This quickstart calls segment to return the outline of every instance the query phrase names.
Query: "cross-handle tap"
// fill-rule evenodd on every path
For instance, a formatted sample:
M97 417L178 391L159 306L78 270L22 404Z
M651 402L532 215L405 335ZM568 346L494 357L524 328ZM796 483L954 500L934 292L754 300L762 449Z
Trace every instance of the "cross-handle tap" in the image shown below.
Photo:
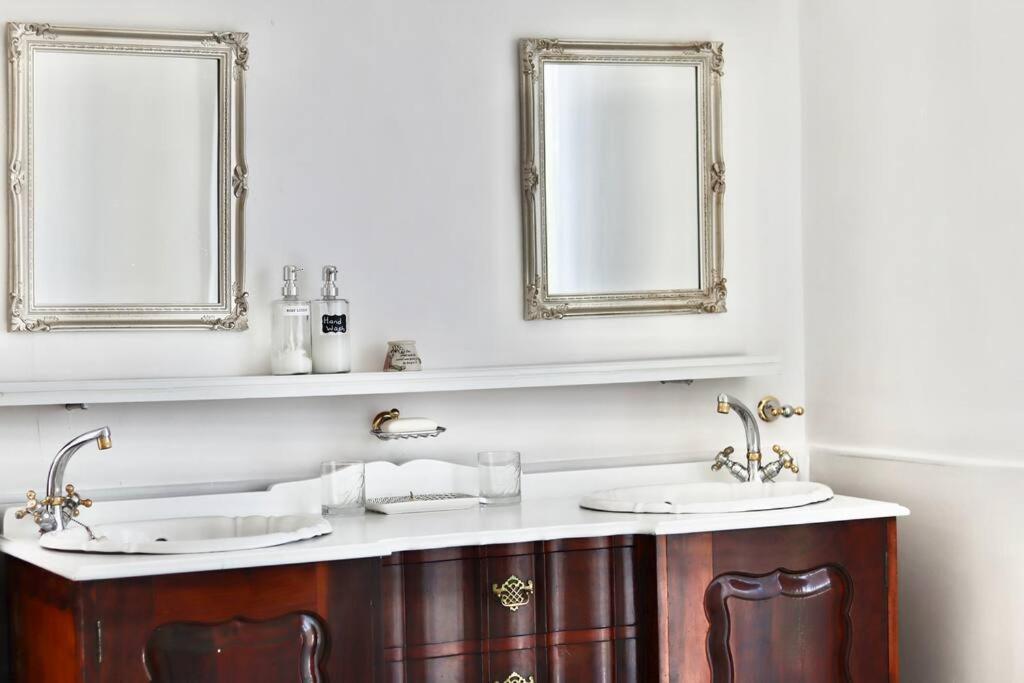
M775 461L770 463L761 468L761 475L762 481L773 481L776 476L784 469L788 469L795 474L799 473L799 468L795 460L788 451L783 449L777 444L772 446L772 451L780 457Z
M68 522L79 515L81 507L91 507L93 500L81 498L72 484L64 485L63 480L65 470L69 460L81 447L91 442L95 442L99 450L106 450L112 447L111 433L108 427L103 427L75 437L60 449L51 464L47 478L46 496L41 500L37 499L37 494L31 490L26 493L26 506L14 514L19 520L30 514L42 533L63 530Z
M732 460L730 456L734 453L734 448L730 446L724 449L716 455L715 460L711 467L712 471L717 471L725 467L734 477L743 482L747 482L748 471L746 466Z
M43 532L50 531L56 528L56 510L60 509L60 515L63 522L79 516L81 507L90 508L94 502L90 499L81 497L73 484L66 484L65 489L65 496L49 497L38 500L35 490L29 490L26 494L26 504L24 508L15 512L15 519L22 519L30 514Z

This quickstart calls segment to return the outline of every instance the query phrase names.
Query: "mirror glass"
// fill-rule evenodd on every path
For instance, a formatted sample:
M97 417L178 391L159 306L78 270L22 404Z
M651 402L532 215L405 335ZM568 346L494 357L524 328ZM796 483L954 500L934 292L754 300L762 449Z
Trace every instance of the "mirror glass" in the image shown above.
M721 222L724 175L720 136L720 77L722 73L721 43L618 43L529 39L521 41L521 123L526 319L556 319L571 316L724 311L725 281L722 275Z
M218 293L217 114L217 62L213 59L39 51L34 59L34 191L38 199L34 219L34 251L35 295L38 305L217 303Z
M543 75L545 105L544 136L548 287L551 294L578 294L698 288L700 271L699 195L697 144L697 69L692 65L554 63L545 65Z
M74 27L11 22L8 27L9 85L9 140L10 330L34 332L75 329L246 329L248 306L244 282L244 207L248 192L248 168L244 153L244 79L249 57L246 33Z

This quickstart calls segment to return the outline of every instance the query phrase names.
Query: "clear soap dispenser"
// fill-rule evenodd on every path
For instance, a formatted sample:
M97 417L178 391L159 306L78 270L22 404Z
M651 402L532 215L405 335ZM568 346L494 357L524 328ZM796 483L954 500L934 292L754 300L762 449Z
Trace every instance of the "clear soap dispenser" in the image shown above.
M349 325L349 302L338 297L338 288L337 283L338 269L332 265L325 265L322 270L322 298L312 302L312 335L313 371L318 374L350 372L351 368L351 359Z
M283 298L272 302L272 333L271 372L275 375L309 374L312 370L310 327L310 301L298 299L297 275L302 269L292 265L285 265L283 271L284 283L282 289Z

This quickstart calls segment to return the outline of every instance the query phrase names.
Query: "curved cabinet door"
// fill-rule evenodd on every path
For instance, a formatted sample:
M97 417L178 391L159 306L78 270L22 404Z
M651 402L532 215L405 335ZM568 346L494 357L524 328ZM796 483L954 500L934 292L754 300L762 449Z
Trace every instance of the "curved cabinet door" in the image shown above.
M665 568L659 583L659 629L667 635L667 650L660 654L661 680L676 683L830 683L898 681L895 608L895 520L876 519L836 523L671 536L658 540L659 564Z
M716 683L769 680L832 683L850 683L850 606L852 597L849 578L841 568L831 565L798 572L778 570L766 575L724 574L714 579L705 593L705 609L709 623L707 649L712 681ZM766 638L771 640L766 649L760 645Z
M149 678L156 683L212 683L229 680L259 680L292 681L299 683L321 683L324 679L322 667L326 648L326 630L320 618L312 614L295 613L264 621L240 619L214 624L178 622L161 625L151 633L145 648L144 661Z

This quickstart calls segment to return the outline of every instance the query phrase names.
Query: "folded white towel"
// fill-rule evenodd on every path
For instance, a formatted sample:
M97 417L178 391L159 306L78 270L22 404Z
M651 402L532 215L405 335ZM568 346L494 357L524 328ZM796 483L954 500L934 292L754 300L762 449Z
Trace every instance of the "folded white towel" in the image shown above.
M437 422L426 418L414 417L403 417L385 421L380 427L380 431L386 433L398 433L435 431L438 427Z

